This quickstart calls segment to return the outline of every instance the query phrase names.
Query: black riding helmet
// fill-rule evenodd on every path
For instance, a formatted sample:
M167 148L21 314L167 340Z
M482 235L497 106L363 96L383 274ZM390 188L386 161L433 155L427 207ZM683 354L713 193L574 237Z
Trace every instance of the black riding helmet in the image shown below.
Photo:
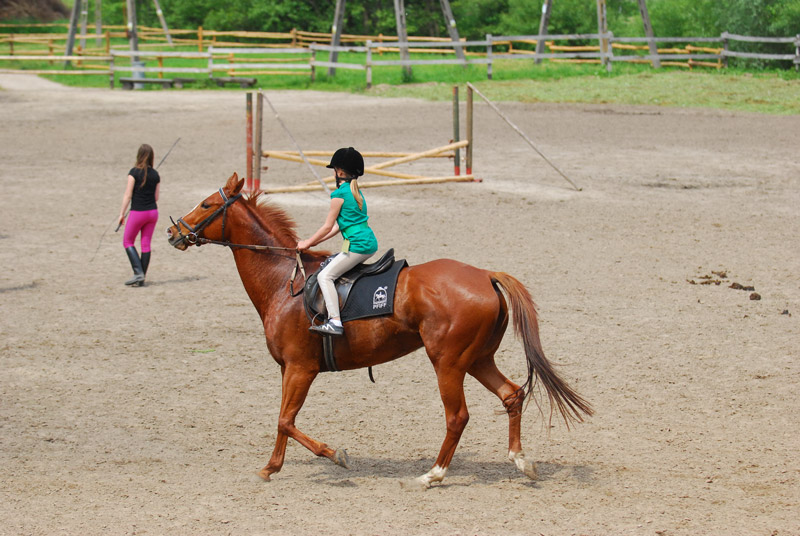
M362 155L352 147L340 148L334 153L327 168L341 168L353 176L358 177L364 175L364 161Z

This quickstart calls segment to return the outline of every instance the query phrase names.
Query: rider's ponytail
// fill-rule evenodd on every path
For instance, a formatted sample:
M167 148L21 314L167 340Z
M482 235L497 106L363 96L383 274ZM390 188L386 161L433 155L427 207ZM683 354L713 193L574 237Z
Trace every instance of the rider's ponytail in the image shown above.
M363 198L360 192L356 177L350 180L350 186L351 192L358 205L360 210L363 210Z

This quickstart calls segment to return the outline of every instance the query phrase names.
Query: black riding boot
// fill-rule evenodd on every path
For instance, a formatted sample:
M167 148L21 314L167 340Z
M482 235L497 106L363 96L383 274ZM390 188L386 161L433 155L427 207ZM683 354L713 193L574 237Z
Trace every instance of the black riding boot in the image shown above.
M145 279L141 261L137 251L133 245L125 249L134 272L133 278L125 282L125 285L132 286L142 286Z
M148 269L150 258L151 252L147 251L149 252L141 252L141 258L140 256L143 273L146 276Z

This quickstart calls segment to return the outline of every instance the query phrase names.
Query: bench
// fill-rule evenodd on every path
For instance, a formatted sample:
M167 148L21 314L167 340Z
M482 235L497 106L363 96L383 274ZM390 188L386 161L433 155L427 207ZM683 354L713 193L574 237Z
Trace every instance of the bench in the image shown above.
M173 87L178 88L183 88L185 85L196 82L199 80L196 78L173 78Z
M258 79L254 78L234 77L215 77L213 79L219 87L223 87L227 83L237 83L243 88L251 87L255 85Z
M158 84L162 86L162 88L172 88L174 84L174 79L146 78L127 78L120 78L119 80L122 85L123 89L130 90L134 88L134 84Z

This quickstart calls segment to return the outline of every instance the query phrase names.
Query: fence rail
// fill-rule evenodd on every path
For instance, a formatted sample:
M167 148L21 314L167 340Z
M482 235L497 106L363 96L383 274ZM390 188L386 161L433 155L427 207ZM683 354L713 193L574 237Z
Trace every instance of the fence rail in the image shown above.
M111 34L109 30L123 28L106 26L105 49L81 50L68 56L54 54L60 48L53 43L61 34L0 34L0 45L9 44L9 54L0 56L0 62L17 61L80 61L108 62L108 70L92 65L90 71L73 71L77 74L110 74L112 87L115 73L128 72L135 76L142 76L146 73L187 73L208 75L225 71L231 74L300 74L308 70L313 81L317 68L365 70L367 86L371 86L373 69L379 67L410 67L428 65L486 65L487 77L491 80L495 64L500 60L541 60L602 63L610 70L615 62L633 62L683 66L723 67L732 58L773 62L791 62L800 69L800 34L793 37L766 37L746 36L724 32L718 37L617 37L610 32L603 34L520 35L501 36L487 35L484 40L454 42L445 38L411 37L401 44L396 36L343 36L343 45L333 47L330 43L331 34L292 30L288 33L264 32L204 31L201 26L196 30L170 30L176 41L199 46L197 52L166 50L118 50L111 46L110 39L125 34ZM794 46L794 53L765 53L731 49L736 42ZM437 55L422 59L384 59L380 54L396 51L430 52ZM365 63L344 63L334 60L338 52L365 53ZM164 61L173 61L177 59L205 60L204 65L193 67L164 65ZM159 41L161 29L139 27L139 38ZM157 59L158 66L146 66L133 60L130 65L120 63L116 58ZM40 54L30 49L14 53L14 43L47 46ZM237 38L263 41L256 44L251 42L221 43L220 38ZM547 53L530 50L543 40L547 46ZM455 55L456 50L464 51L463 58L443 57L449 54ZM648 44L663 44L653 55ZM176 36L196 34L197 39L183 39ZM4 28L16 26L0 24L0 33ZM141 45L163 47L164 43ZM296 60L276 55L298 56ZM86 33L86 39L99 37ZM247 55L261 57L243 59ZM264 40L278 41L264 44ZM2 72L15 72L4 68Z

